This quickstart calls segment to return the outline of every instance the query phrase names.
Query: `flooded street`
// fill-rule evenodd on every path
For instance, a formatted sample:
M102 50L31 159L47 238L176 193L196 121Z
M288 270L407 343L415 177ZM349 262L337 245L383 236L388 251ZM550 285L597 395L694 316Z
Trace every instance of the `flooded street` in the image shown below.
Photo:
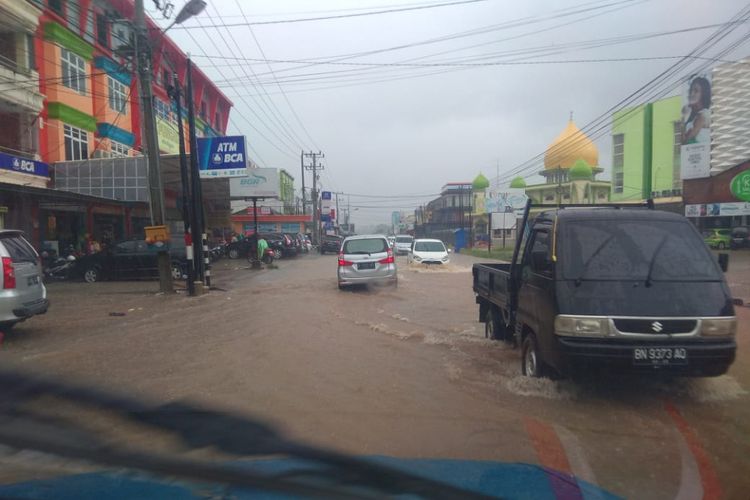
M634 498L743 498L750 487L750 477L737 472L750 469L750 364L747 360L750 318L747 308L739 307L738 359L726 376L704 379L674 379L643 377L610 377L578 381L522 378L519 351L499 342L485 340L471 287L471 257L453 255L451 264L441 268L412 267L399 257L399 288L337 290L335 255L312 255L278 262L278 267L257 272L244 269L245 261L222 261L215 278L221 289L199 298L146 295L155 283L63 283L50 285L51 313L31 320L5 336L0 355L3 364L163 401L188 399L258 416L276 423L296 438L361 455L471 459L539 464L572 473L617 495Z

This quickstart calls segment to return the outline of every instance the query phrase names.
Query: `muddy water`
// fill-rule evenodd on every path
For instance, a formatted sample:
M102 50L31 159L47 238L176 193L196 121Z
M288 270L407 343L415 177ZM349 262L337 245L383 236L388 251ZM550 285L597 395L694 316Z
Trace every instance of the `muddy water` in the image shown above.
M485 340L471 289L470 259L454 255L450 265L435 269L409 266L399 257L399 288L336 289L336 256L310 256L295 260L280 260L277 268L256 272L228 267L213 277L225 291L194 299L126 293L128 284L104 284L96 289L67 285L54 311L6 339L0 358L28 369L86 381L163 401L186 398L266 418L300 439L360 454L530 462L560 467L623 496L638 498L673 498L682 491L697 494L712 490L711 473L727 498L739 497L750 488L750 478L736 472L750 468L747 436L750 432L749 371L743 354L728 375L713 379L661 379L614 377L580 381L521 378L519 351L502 343ZM119 305L125 308L125 317L108 318L107 311ZM741 317L742 339L748 339L747 315ZM81 315L81 302L87 303L87 314Z

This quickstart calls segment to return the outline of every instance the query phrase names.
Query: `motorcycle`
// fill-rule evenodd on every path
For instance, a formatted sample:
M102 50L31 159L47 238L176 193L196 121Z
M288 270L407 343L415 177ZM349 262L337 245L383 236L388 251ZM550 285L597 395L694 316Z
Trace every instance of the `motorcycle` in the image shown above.
M56 280L66 280L70 278L71 273L76 261L76 257L72 254L65 257L59 257L49 264L43 271L45 280L47 281Z
M273 249L269 248L265 249L264 254L261 258L261 261L267 265L272 264L275 258L275 253Z

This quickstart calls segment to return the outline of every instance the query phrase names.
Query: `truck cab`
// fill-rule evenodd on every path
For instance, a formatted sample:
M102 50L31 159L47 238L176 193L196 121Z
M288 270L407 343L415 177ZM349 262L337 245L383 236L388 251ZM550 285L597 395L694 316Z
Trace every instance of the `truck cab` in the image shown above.
M725 373L734 359L736 321L731 296L722 273L722 267L706 246L697 230L682 216L657 210L608 208L564 208L541 213L529 225L523 243L519 241L514 262L506 269L488 269L484 272L496 274L493 279L481 279L482 269L475 270L475 289L481 312L484 304L484 320L494 322L492 330L520 344L522 352L522 372L534 376L553 373L568 374L595 368L609 371L662 372L685 375L714 376ZM498 286L500 274L507 274L508 283Z

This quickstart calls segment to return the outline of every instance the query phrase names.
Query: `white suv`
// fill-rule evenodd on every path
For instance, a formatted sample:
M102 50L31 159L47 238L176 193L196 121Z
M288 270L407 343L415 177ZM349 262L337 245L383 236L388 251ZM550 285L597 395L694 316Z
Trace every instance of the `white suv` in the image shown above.
M49 306L46 289L42 281L42 273L39 255L23 236L22 232L18 230L0 230L0 256L2 268L2 276L0 288L0 331L6 331L17 323L35 315L46 313Z

